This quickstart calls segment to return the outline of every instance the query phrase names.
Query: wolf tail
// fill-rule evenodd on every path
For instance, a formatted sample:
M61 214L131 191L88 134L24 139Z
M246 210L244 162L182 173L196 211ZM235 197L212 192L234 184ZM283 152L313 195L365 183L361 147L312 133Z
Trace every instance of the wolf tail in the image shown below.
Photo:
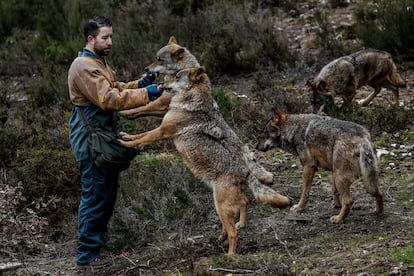
M262 203L266 203L274 207L282 208L283 207L291 206L291 201L289 198L278 193L274 190L262 184L254 175L250 175L248 180L249 186L249 187L253 193L256 200Z
M391 81L391 83L397 87L406 87L407 85L407 84L401 77L397 71L396 65L392 62L392 69L391 73L389 77Z
M379 184L378 167L377 160L373 144L367 139L364 139L360 149L360 164L362 179L365 185L367 192L371 195L376 198L377 202L377 213L383 213L383 194L379 191L378 184Z

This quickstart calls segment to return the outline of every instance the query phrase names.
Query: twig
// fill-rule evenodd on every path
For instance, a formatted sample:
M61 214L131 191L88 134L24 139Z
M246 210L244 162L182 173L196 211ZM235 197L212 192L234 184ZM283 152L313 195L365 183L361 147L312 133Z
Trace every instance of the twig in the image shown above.
M284 248L286 252L292 260L295 260L294 256L291 254L287 246L287 242L286 241L284 242L280 240L275 229L272 227L270 228L273 230L274 234L275 237Z
M209 271L218 271L232 273L254 273L258 271L260 270L239 269L234 269L218 268L213 268L211 265L209 268Z

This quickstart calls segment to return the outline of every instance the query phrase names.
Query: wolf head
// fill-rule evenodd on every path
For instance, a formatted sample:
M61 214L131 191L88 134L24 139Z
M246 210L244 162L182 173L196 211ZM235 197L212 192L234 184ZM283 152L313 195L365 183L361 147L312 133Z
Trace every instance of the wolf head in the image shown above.
M173 36L171 36L168 42L168 44L161 48L157 53L155 62L148 66L150 70L157 73L166 75L173 76L179 71L186 68L194 67L198 67L200 66L196 58L185 48L177 44L177 39Z
M323 111L327 111L327 105L332 104L333 100L332 92L327 82L320 80L318 81L308 80L306 84L308 88L307 91L308 97L312 105L313 109L313 113L319 114Z
M279 108L275 107L273 111L274 111L274 115L273 116L267 123L265 127L265 132L266 138L258 143L256 146L256 149L264 152L269 150L280 145L282 143L281 139L282 133L281 134L281 129L284 125L286 121L286 114L283 113Z
M189 68L181 70L175 75L174 80L168 81L164 83L164 88L168 90L172 90L176 92L183 92L188 91L192 89L200 90L204 90L206 88L210 89L210 82L208 77L205 71L205 66L200 66L202 67L197 67Z

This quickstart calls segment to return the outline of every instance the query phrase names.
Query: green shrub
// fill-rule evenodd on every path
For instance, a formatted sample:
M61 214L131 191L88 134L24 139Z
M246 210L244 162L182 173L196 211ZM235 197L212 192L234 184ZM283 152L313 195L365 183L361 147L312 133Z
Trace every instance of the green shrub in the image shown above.
M62 222L62 217L66 217L68 211L75 212L77 207L80 193L80 184L79 173L71 150L57 150L50 147L34 148L31 152L27 152L27 157L23 157L14 161L19 164L14 164L13 175L14 182L22 182L22 192L28 202L43 203L43 207L40 211L43 216L48 218L51 224Z
M376 0L374 10L371 5L364 3L355 13L356 23L355 29L358 36L365 44L366 46L387 51L406 60L413 60L414 56L412 49L412 45L414 45L414 34L412 31L414 28L414 23L413 19L414 15L414 0L403 0L399 1L393 0Z
M336 30L332 26L328 19L327 15L321 13L316 16L315 19L318 23L319 27L316 33L315 43L317 47L323 49L326 55L334 57L338 57L348 53L349 50L346 50L345 44L342 40L338 38L338 34Z
M211 77L223 74L237 74L245 72L254 72L258 67L271 66L282 67L294 59L288 50L286 40L278 33L274 29L271 21L259 18L249 14L242 3L235 1L230 3L226 1L219 1L209 4L198 5L193 12L189 2L185 1L173 3L180 6L179 11L166 9L162 3L156 1L150 5L145 2L137 4L126 4L125 14L119 15L116 20L114 38L114 52L112 56L116 68L121 68L126 74L125 79L133 77L143 71L144 66L153 61L157 50L166 44L170 36L174 35L177 39L179 44L189 49L206 68ZM185 17L178 15L184 10L189 10ZM123 32L117 32L118 27Z
M212 203L212 192L202 183L191 174L182 162L180 157L168 153L154 156L146 153L138 156L127 170L121 174L119 195L115 212L111 223L114 233L118 233L117 242L131 246L133 241L141 243L169 231L176 231L178 226L193 225L204 219L208 213L214 211L214 203Z
M17 139L19 135L17 129L8 126L6 127L1 126L0 131L0 158L1 162L0 163L1 167L3 167L10 164L13 159L16 158L16 152L18 147L18 143L19 143Z
M242 101L238 98L225 91L223 88L219 88L214 91L214 98L218 105L220 111L227 120L235 120L239 119L238 114L239 116L239 110L242 105Z

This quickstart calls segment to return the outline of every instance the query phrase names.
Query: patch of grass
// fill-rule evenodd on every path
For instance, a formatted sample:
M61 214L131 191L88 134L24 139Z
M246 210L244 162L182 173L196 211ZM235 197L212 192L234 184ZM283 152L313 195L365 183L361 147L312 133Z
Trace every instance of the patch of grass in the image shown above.
M227 91L226 92L223 88L219 88L214 91L214 98L218 105L221 113L223 114L224 118L234 120L238 120L239 118L239 110L242 105L242 101L238 98L232 95Z
M402 263L403 264L410 265L414 264L414 247L410 246L403 248L399 248L395 249L393 253L392 252L391 260Z

